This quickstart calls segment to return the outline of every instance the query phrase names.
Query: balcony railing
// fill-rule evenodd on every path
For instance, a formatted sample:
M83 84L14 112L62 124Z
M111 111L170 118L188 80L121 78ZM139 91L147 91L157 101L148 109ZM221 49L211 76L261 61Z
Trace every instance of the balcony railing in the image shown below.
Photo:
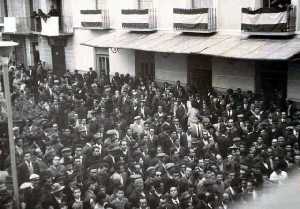
M122 27L123 29L127 29L133 31L153 31L157 30L157 22L156 9L124 9L121 11L122 17Z
M255 10L248 8L242 8L242 12L241 29L243 33L251 35L283 36L292 35L296 32L296 6L290 6L290 7L281 9L277 8L262 8Z
M32 18L32 26L31 28L32 32L37 33L44 36L55 36L68 35L72 35L73 33L73 24L72 17L66 16L59 17L53 16L45 18Z
M31 32L31 22L30 17L4 17L4 33L22 34L30 34Z
M4 26L4 17L0 17L0 26Z
M80 11L81 17L81 26L85 28L94 29L109 29L110 27L109 11L104 9L102 10L82 10Z
M202 33L212 33L216 32L217 28L216 8L198 8L192 9L174 8L173 11L174 20L173 21L173 26L174 30L185 32Z

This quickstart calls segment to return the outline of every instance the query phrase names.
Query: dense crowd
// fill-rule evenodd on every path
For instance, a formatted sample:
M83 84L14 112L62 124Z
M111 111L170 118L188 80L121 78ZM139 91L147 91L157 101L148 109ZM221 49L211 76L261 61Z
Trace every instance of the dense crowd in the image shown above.
M127 209L228 209L233 207L234 203L244 204L260 197L260 191L269 185L283 184L292 170L298 169L300 164L299 131L300 117L292 102L285 102L279 91L266 95L229 89L222 93L212 89L204 91L189 86L183 87L178 80L174 86L166 82L161 85L146 78L134 78L130 76L116 73L111 79L99 76L92 68L85 74L67 71L63 76L59 77L39 63L36 67L27 69L22 66L10 67L10 75L12 98L14 113L14 133L21 201L21 209L100 209L104 208ZM1 115L0 170L10 171L7 136L7 129L5 115ZM8 207L12 200L8 181L2 181L0 185L0 208Z

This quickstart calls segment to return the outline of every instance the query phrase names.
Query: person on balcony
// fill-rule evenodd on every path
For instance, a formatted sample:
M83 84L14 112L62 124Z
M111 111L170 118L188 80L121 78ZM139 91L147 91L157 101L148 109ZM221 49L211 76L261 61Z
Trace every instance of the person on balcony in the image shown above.
M48 14L50 16L59 16L59 11L53 6L55 5L52 5L50 10Z
M285 9L289 7L291 4L291 0L272 0L271 3L271 7L275 8L279 8L281 9L285 8Z

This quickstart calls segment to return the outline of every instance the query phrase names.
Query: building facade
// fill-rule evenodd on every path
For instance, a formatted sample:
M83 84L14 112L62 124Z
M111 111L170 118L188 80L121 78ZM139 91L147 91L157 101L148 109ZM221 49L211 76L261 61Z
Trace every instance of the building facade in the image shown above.
M213 87L219 90L240 88L245 91L250 90L254 92L271 92L276 88L284 97L300 103L300 64L297 57L300 51L300 42L298 35L300 28L299 0L293 1L293 6L286 10L274 11L270 8L268 0L114 0L1 0L0 16L16 17L15 22L22 21L14 28L5 29L7 23L14 20L8 18L0 27L4 28L3 37L19 42L19 47L15 50L16 63L24 63L29 66L40 60L44 61L47 67L55 69L61 75L65 69L85 71L90 67L94 68L100 76L111 76L116 72L149 78L161 82L175 83L178 79L184 84L190 84L204 90ZM50 12L52 4L60 14L58 19L53 18L41 23L42 28L38 28L32 13L40 9L46 14ZM277 23L269 22L273 18Z

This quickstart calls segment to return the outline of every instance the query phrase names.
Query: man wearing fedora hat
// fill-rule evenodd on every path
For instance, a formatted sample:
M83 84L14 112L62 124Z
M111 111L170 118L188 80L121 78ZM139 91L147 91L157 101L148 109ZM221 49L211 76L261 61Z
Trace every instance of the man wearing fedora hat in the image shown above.
M67 209L68 207L67 201L64 192L65 187L58 183L55 183L51 185L51 187L50 196L46 199L43 200L42 205L43 208L62 209Z

